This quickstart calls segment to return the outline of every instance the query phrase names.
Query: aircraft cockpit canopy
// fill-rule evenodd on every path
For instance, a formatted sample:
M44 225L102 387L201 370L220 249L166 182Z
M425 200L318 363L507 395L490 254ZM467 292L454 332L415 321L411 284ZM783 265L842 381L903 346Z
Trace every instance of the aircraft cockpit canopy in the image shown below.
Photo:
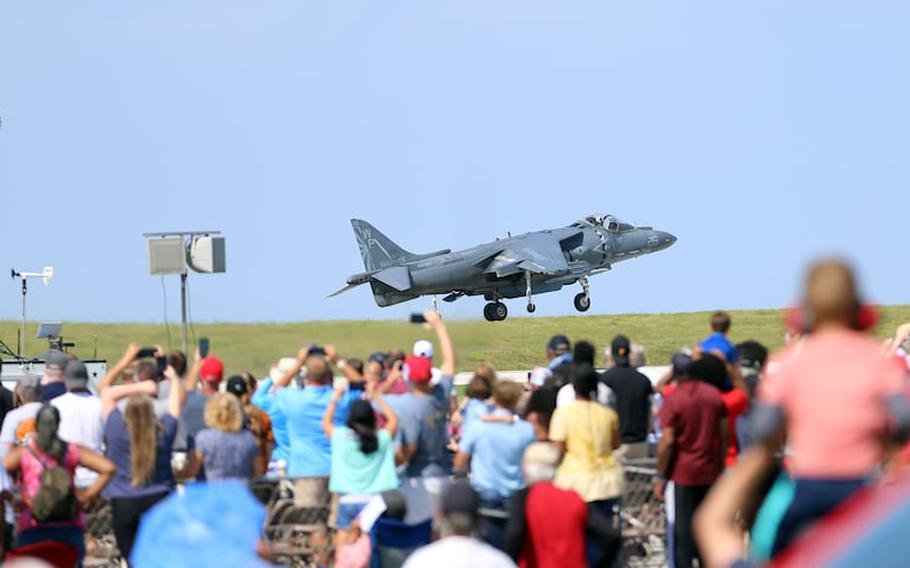
M615 216L607 214L608 215L593 215L586 217L585 221L590 224L601 227L605 227L609 232L621 232L636 229L633 225L621 221Z

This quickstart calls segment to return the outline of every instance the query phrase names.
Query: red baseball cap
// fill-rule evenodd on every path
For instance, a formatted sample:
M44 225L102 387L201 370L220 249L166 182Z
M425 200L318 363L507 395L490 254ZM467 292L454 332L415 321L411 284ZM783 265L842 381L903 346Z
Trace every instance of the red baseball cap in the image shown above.
M221 360L214 356L207 356L202 361L200 369L200 376L203 381L213 386L217 386L223 378L224 367Z
M432 360L426 357L411 355L406 358L404 363L406 371L405 375L408 380L413 382L422 383L429 382L432 376Z

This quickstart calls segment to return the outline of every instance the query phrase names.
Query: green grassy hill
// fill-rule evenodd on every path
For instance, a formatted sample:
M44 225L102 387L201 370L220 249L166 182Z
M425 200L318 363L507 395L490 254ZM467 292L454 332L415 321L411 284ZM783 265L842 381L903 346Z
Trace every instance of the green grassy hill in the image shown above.
M448 323L459 355L459 367L464 371L481 361L492 361L499 369L527 369L543 362L546 341L555 333L564 333L573 340L584 339L592 341L600 351L619 332L646 346L649 364L665 364L672 352L683 346L692 346L707 333L708 312L669 314L638 314L548 318L540 317L516 317L503 322L455 321ZM195 324L195 336L211 338L213 352L224 359L228 372L249 371L261 376L278 357L294 355L300 345L310 342L335 344L343 356L364 358L372 352L398 347L407 349L417 339L430 337L422 327L403 322L387 321L327 321L271 324ZM64 325L65 340L76 342L75 353L83 358L92 358L96 341L98 357L112 362L119 358L126 344L133 341L146 345L161 344L167 347L168 339L165 327L159 324L118 324L68 323ZM734 341L755 339L773 348L782 346L784 331L781 314L778 310L731 311L733 318L731 337ZM877 335L882 338L890 335L899 323L910 321L910 306L884 307ZM46 341L33 339L38 324L29 322L27 353L34 355L46 351ZM18 325L15 321L0 322L0 337L15 349ZM170 325L171 347L180 348L180 328Z

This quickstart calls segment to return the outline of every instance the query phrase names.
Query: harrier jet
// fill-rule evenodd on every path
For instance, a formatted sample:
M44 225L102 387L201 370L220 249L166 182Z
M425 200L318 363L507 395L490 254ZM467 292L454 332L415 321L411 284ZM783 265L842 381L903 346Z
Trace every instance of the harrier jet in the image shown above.
M483 311L486 321L502 321L508 316L508 310L502 299L527 297L527 312L534 313L533 295L558 290L567 285L578 283L583 290L574 297L574 307L582 313L590 308L588 276L609 271L615 263L666 249L677 241L674 235L648 227L638 227L622 222L612 215L593 215L568 226L503 238L460 251L442 250L426 254L413 254L401 248L367 222L356 218L351 221L366 271L347 278L347 285L331 297L369 282L377 305L385 307L426 295L446 294L443 301L452 302L463 296L483 295L488 302Z

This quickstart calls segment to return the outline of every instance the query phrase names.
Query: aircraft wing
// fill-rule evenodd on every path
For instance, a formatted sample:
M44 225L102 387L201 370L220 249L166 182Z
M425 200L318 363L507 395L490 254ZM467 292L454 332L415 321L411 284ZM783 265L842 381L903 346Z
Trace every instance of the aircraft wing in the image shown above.
M568 272L568 266L564 251L560 240L546 234L537 233L525 236L515 240L491 259L484 272L494 274L498 277L506 277L522 271L548 275L556 275Z

